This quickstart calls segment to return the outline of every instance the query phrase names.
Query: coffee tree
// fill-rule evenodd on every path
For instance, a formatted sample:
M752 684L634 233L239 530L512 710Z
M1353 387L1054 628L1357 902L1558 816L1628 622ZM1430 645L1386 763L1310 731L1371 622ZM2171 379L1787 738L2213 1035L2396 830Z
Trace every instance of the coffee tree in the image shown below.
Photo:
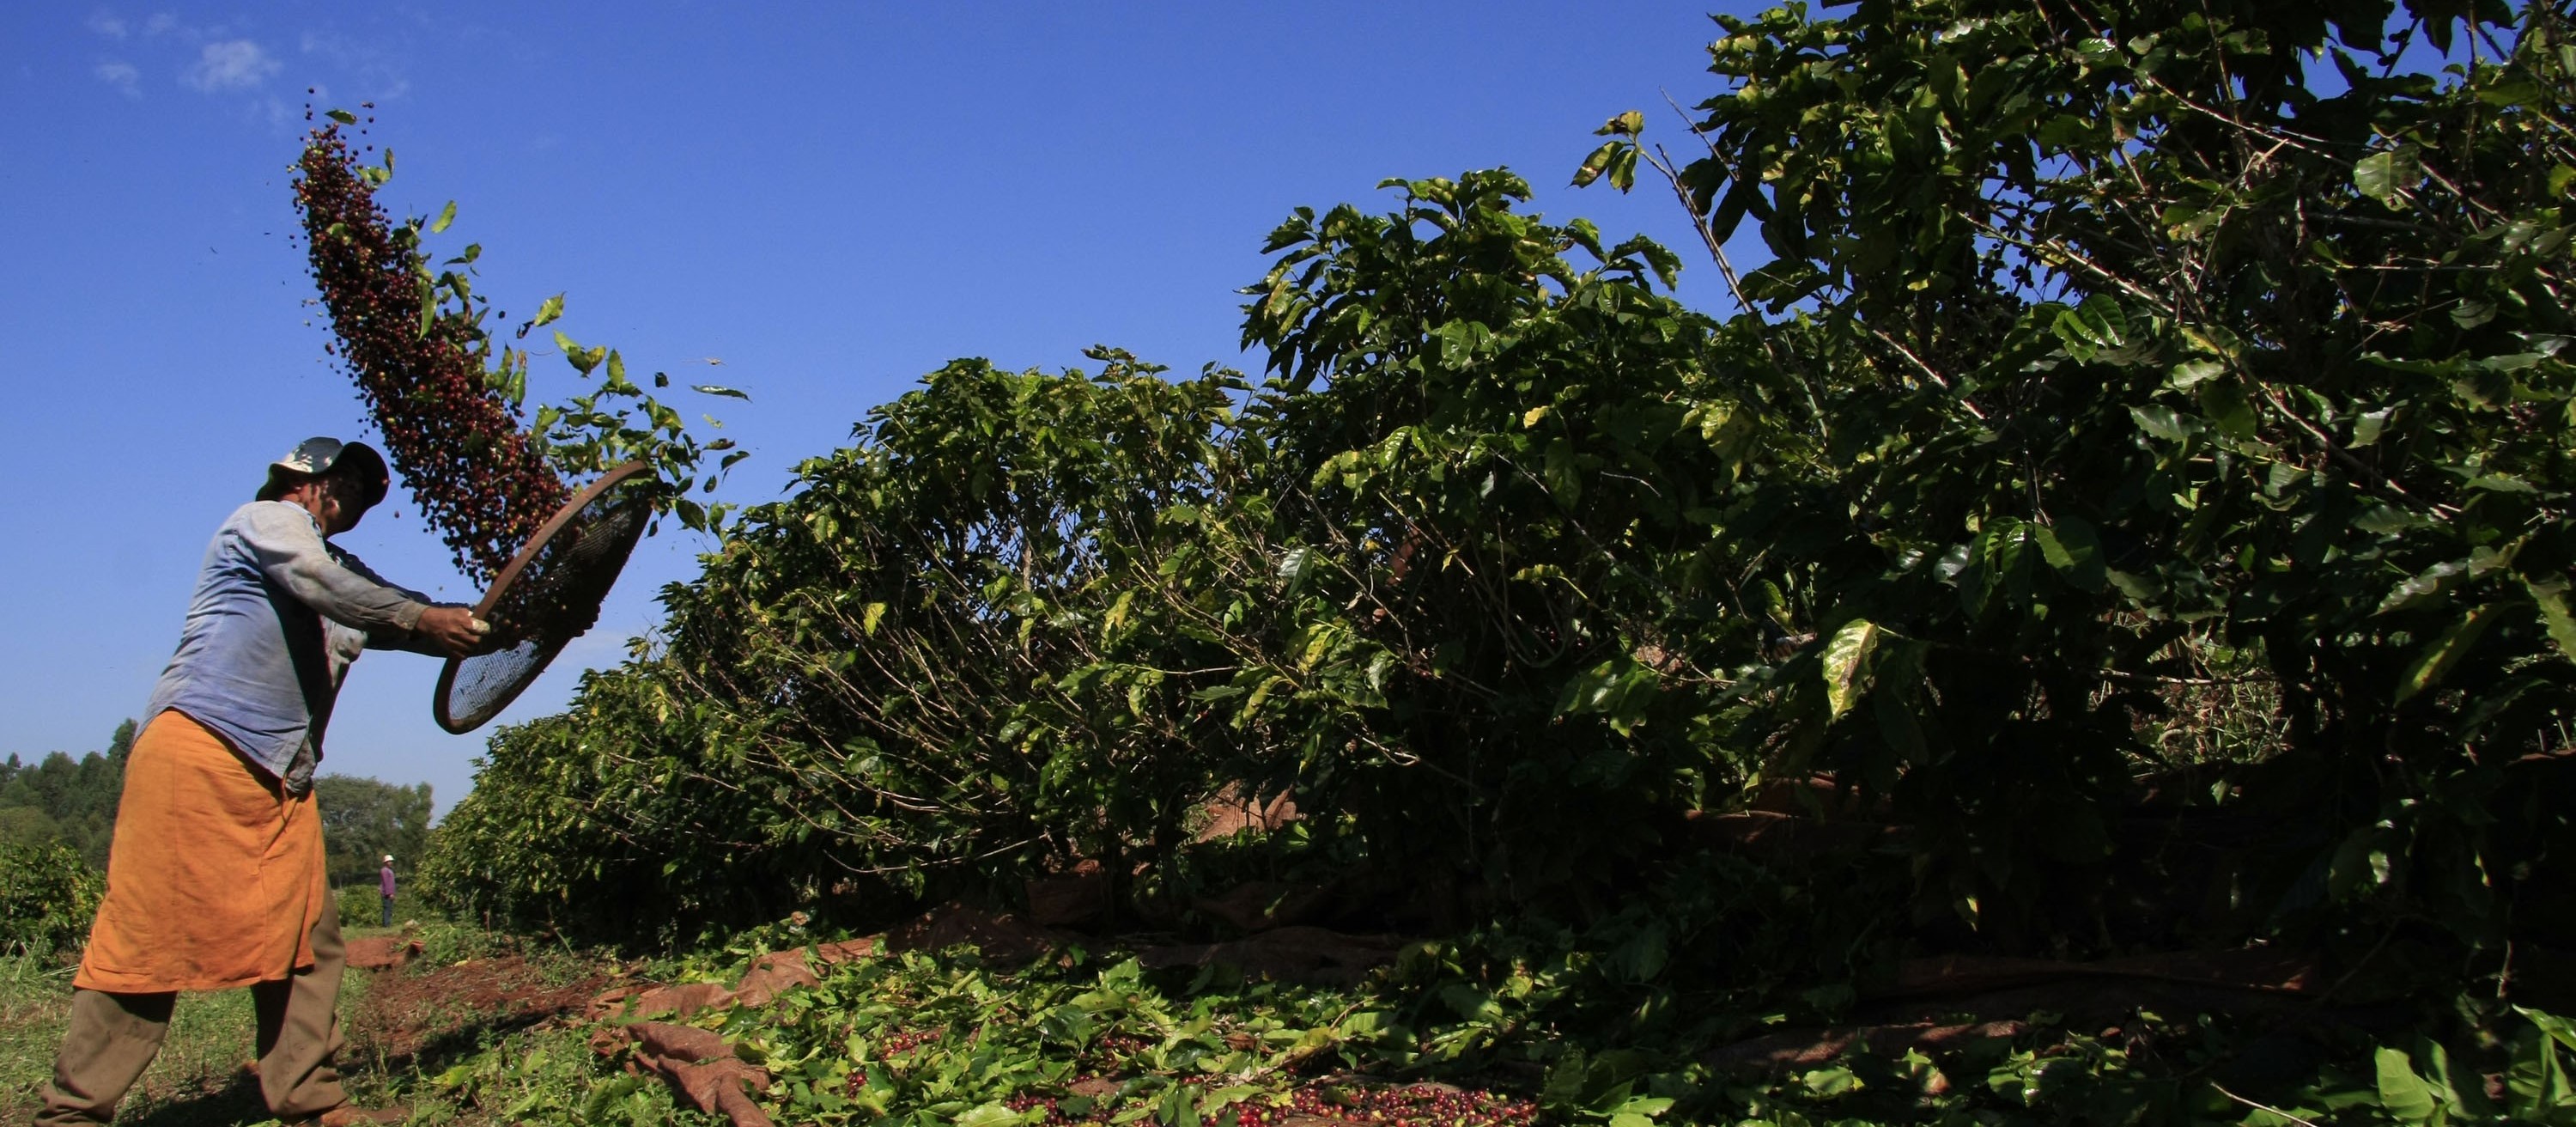
M854 447L805 465L796 497L750 514L697 581L672 589L666 647L593 680L569 714L502 736L480 787L442 850L485 904L604 903L630 888L720 921L861 887L908 895L1010 879L1082 855L1168 882L1189 805L1220 787L1295 794L1338 857L1399 870L1451 920L1500 911L1598 917L1655 860L1695 847L1695 820L1820 776L1842 795L1811 813L1866 820L1878 847L1779 885L1911 890L1876 941L2057 952L2434 929L2474 956L2546 922L2566 829L2556 802L2576 629L2569 607L2566 192L2576 180L2565 6L2394 11L2374 3L2066 6L1939 0L1724 18L1710 57L1722 88L1690 117L1686 160L1648 141L1642 114L1615 117L1578 181L1666 177L1715 254L1750 223L1774 256L1745 272L1717 256L1740 307L1723 321L1673 300L1669 251L1526 213L1526 185L1500 171L1394 183L1395 210L1300 210L1270 236L1273 269L1246 292L1245 341L1266 351L1268 379L1167 381L1113 352L1096 374L1014 376L962 361L869 418Z
M851 448L801 464L793 497L749 510L696 581L664 592L669 616L659 652L587 680L570 713L497 736L477 789L442 828L432 880L465 904L620 932L638 920L696 924L779 913L843 887L910 895L1001 883L1044 863L1176 846L1189 805L1210 790L1236 737L1188 700L1197 641L1136 590L1194 529L1179 514L1224 503L1222 442L1241 381L1227 372L1171 382L1123 353L1101 349L1097 373L1011 373L963 360L925 378L923 388L871 413Z
M1640 116L1620 117L1579 177L1632 185L1640 163L1664 169L1713 249L1748 222L1777 257L1739 282L1750 312L1729 329L1764 336L1765 420L1829 451L1816 493L1780 481L1721 522L1728 563L1776 582L1820 643L1767 671L1765 773L1830 767L1895 801L1899 818L1922 828L1960 914L2041 897L2051 865L2103 857L2132 765L2160 762L2143 740L2184 688L2252 676L2275 686L2285 745L2246 778L2246 799L2276 816L2281 859L2240 898L2252 918L2384 891L2400 913L2429 912L2474 942L2492 942L2556 815L2499 801L2516 757L2560 747L2576 644L2566 603L2569 403L2566 190L2576 177L2565 5L2413 7L2392 38L2389 3L2024 5L1863 3L1842 19L1818 19L1796 4L1723 24L1710 55L1726 90L1700 106L1687 164L1639 144ZM2440 75L2409 64L2424 45L2462 60Z

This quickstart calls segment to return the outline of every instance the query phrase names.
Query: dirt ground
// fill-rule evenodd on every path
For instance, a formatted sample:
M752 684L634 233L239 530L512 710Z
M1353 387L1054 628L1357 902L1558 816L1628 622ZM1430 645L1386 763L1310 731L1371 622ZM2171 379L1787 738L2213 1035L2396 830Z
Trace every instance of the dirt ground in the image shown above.
M420 1082L510 1035L579 1017L586 1000L619 982L617 964L560 953L486 952L434 966L409 958L409 965L383 969L386 951L418 951L401 936L352 935L352 962L340 1005L346 1045L339 1062L353 1100L372 1107L397 1102L437 1102ZM128 1127L227 1127L274 1122L263 1104L252 1063L253 1020L246 990L182 997L163 1051L127 1099L117 1122ZM67 969L19 959L0 969L0 1127L29 1123L61 1033L70 995ZM444 1109L423 1106L423 1122L455 1121Z
M372 1070L389 1076L443 1065L449 1058L473 1051L494 1037L580 1016L585 1002L619 980L613 965L580 963L562 957L534 960L519 954L499 954L430 968L410 967L349 972L370 976L366 991L344 1030L352 1048Z

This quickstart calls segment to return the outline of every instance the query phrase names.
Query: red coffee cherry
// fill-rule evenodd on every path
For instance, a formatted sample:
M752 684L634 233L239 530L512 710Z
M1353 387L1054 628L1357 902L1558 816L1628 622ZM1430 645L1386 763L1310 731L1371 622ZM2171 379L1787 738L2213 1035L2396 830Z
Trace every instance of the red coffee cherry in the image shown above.
M337 339L325 346L349 370L384 441L386 454L465 574L485 584L567 499L570 491L525 434L517 407L486 379L493 344L480 323L488 307L464 298L457 309L435 311L424 326L422 278L430 276L411 228L396 230L335 123L311 131L293 188L303 221L311 272Z

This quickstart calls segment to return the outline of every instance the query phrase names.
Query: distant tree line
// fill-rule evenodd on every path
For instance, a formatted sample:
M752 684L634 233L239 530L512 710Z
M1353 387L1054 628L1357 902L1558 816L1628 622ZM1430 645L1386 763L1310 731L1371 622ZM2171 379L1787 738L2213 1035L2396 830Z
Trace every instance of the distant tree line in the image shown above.
M372 883L383 855L396 856L398 869L407 874L427 844L433 805L432 786L425 782L409 786L385 783L372 778L324 774L315 783L323 823L329 876L333 886Z
M57 750L30 764L14 754L0 761L0 844L41 847L59 843L76 850L90 867L104 872L121 795L126 761L139 727L130 718L118 724L106 750L77 757ZM391 854L405 865L425 848L433 807L432 788L427 782L406 787L363 777L324 775L315 781L323 820L329 877L336 886L371 881L383 855Z
M29 765L13 754L0 763L0 842L32 846L59 842L75 848L92 867L104 869L121 792L125 762L138 728L129 718L118 723L105 753L91 752L76 758L58 750Z

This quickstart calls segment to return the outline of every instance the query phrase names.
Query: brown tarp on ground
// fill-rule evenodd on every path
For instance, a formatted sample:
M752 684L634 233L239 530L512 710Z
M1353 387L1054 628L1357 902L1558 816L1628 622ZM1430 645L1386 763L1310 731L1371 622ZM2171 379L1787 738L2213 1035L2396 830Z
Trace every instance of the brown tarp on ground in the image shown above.
M1862 990L1862 1016L1849 1026L1782 1030L1722 1047L1702 1058L1713 1067L1774 1069L1817 1066L1863 1045L1878 1054L1957 1048L1981 1040L2020 1036L2023 1025L2004 1016L2049 1011L2080 1021L2118 1021L2139 1009L2255 1011L2262 1010L2314 1011L2323 989L2311 959L2274 949L2254 948L2228 951L2158 953L2087 962L1955 955L1904 961L1891 980Z
M737 1058L730 1044L714 1031L656 1022L639 1022L619 1027L603 1027L591 1038L594 1049L604 1054L613 1053L624 1043L632 1043L632 1067L662 1076L693 1108L726 1117L735 1127L772 1127L773 1121L750 1094L769 1090L770 1078L766 1070Z
M1253 977L1318 985L1357 985L1375 968L1393 963L1402 941L1390 936L1348 935L1312 926L1281 927L1242 939L1220 943L1151 947L1136 952L1140 963L1150 968L1182 966L1231 966Z

